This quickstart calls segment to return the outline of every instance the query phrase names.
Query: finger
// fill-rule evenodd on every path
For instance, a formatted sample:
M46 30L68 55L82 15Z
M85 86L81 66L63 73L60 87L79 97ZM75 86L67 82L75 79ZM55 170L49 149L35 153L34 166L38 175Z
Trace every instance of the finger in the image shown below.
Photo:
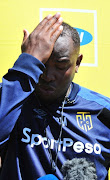
M63 21L63 18L61 16L56 23L51 27L49 31L50 35L50 38L52 36L55 31L59 28Z
M50 14L44 18L38 25L34 30L33 32L37 31L37 32L41 31L41 30L45 25L52 17L52 15Z
M63 30L63 26L61 24L58 29L52 34L54 35L52 35L50 40L54 43L55 43L59 36L62 32Z
M57 22L61 15L59 12L57 13L49 20L48 21L45 25L44 30L47 31Z
M25 29L23 31L24 35L22 44L23 43L24 43L28 37L29 36L29 32Z
M60 15L59 11L58 13L57 13L53 16L50 14L43 19L34 30L32 33L32 35L33 35L37 34L41 32L41 30L46 31L50 28L48 27L50 27L59 19Z

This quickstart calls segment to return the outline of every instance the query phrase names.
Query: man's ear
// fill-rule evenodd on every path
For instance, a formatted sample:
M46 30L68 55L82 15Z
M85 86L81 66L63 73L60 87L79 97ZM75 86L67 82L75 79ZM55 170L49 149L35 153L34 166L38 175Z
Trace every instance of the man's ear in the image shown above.
M83 58L83 55L81 53L78 57L76 62L75 73L78 73L78 70L80 65Z

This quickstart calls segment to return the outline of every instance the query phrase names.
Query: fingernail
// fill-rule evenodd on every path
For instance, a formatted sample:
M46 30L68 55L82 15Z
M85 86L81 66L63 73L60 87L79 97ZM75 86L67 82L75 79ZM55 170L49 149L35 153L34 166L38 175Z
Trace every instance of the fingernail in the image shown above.
M59 18L61 14L60 12L57 12L55 15L56 18Z
M61 16L58 20L60 23L63 22L63 18Z
M63 30L63 26L61 24L58 29L61 31Z
M52 17L52 15L50 13L47 17L47 19L51 19Z

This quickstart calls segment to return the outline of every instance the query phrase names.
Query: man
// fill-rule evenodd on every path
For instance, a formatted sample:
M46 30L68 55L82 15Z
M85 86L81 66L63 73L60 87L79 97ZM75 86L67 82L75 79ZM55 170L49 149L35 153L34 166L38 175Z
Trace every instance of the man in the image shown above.
M79 67L83 56L79 54L80 44L79 36L75 29L65 23L62 23L62 18L60 17L60 13L56 13L54 16L48 15L35 29L30 35L25 29L22 47L22 53L14 65L3 78L1 93L0 116L0 144L2 160L1 180L34 180L47 174L53 174L59 178L57 179L63 179L61 168L62 166L68 159L71 160L75 158L85 158L94 163L98 179L103 180L106 178L110 160L110 135L109 128L102 122L98 120L97 115L104 106L110 109L110 99L82 87L72 82L73 78Z

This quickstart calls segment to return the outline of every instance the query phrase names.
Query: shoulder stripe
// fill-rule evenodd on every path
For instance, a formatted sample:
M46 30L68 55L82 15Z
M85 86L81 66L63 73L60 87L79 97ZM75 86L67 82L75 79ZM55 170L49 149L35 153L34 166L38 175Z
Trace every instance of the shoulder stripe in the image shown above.
M104 107L108 108L110 111L110 98L107 97L96 92L83 87L80 87L80 89L78 93L78 95L87 100L96 102L97 103L103 106Z

